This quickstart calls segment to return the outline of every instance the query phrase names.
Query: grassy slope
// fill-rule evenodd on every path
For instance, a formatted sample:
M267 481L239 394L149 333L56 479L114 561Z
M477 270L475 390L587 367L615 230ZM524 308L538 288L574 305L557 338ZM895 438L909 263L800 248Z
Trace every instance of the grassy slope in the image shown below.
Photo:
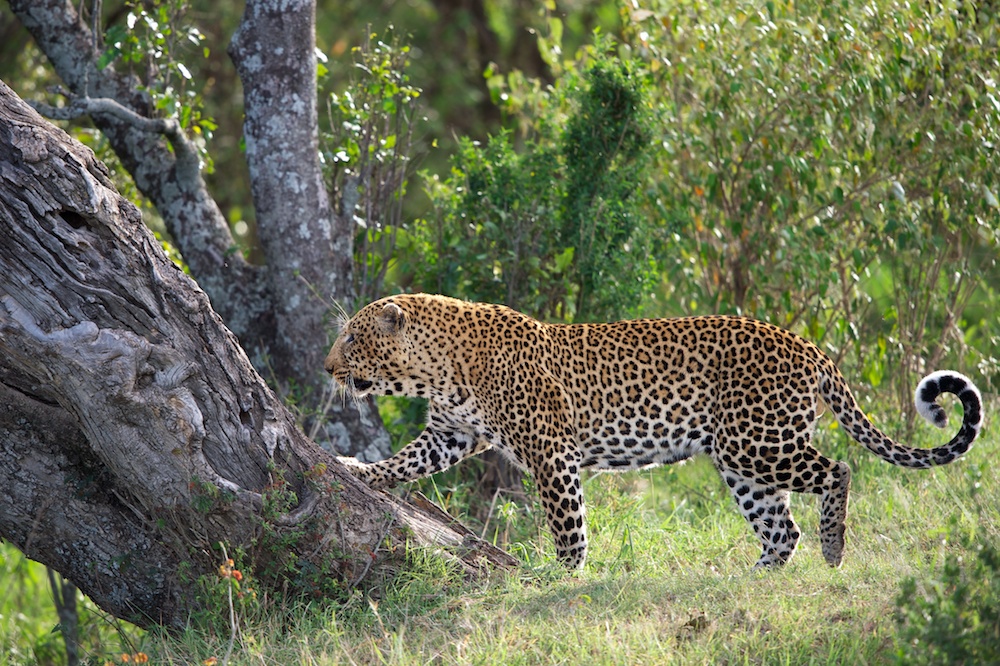
M230 664L468 663L477 664L591 663L596 664L859 664L892 662L898 638L893 614L902 578L934 578L949 551L972 557L977 543L1000 543L1000 518L993 498L1000 496L1000 472L988 463L996 441L988 431L968 458L948 467L923 472L895 469L843 441L840 433L824 432L820 447L829 454L849 461L854 471L847 554L841 569L830 569L819 554L817 497L795 496L792 504L804 535L794 562L780 571L754 573L749 570L759 554L757 543L707 460L639 474L591 476L586 485L592 541L588 567L580 575L566 576L551 559L552 548L537 507L499 504L488 531L505 528L516 541L511 548L527 562L517 577L469 585L457 580L434 558L418 552L412 555L415 567L376 596L359 593L337 608L303 607L281 614L262 612L255 618L243 619ZM156 663L199 663L224 656L229 635L191 631L179 637L145 636L138 645ZM10 593L0 623L0 644L19 636L10 626ZM452 512L459 512L460 494L438 485ZM0 663L27 663L7 652ZM40 613L38 598L22 598Z
M797 495L793 505L805 536L791 565L775 572L752 573L759 548L710 464L704 461L653 472L589 478L586 486L592 542L588 567L581 575L565 576L551 560L551 547L536 506L514 512L512 530L521 540L513 548L527 563L518 578L464 586L431 558L414 552L415 567L375 600L360 593L338 609L294 610L289 631L275 626L273 618L245 622L232 663L294 664L382 663L393 664L454 663L485 664L583 663L606 664L863 664L893 661L898 631L893 617L900 580L912 576L923 580L935 576L949 551L972 557L977 544L1000 541L1000 521L993 498L1000 496L998 469L986 464L994 445L989 432L967 459L949 467L920 472L891 468L861 449L843 444L841 434L826 432L820 447L853 465L854 477L847 554L842 568L833 571L821 559L817 531L818 499ZM192 632L178 640L152 639L147 650L170 661L191 663L224 653L226 640Z

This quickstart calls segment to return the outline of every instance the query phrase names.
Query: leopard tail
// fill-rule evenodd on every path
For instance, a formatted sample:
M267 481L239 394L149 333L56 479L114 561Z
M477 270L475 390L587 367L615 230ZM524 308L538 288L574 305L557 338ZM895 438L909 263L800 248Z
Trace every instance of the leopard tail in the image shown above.
M929 374L919 382L914 395L916 409L920 415L938 428L947 428L948 417L944 409L935 400L943 393L955 394L962 404L964 412L962 424L957 434L946 444L928 449L913 448L894 441L879 430L860 410L849 389L843 376L832 362L828 361L821 366L820 395L834 414L839 423L849 435L885 461L895 465L910 468L924 468L951 463L969 450L980 431L983 423L982 400L980 392L968 377L953 371L939 371Z

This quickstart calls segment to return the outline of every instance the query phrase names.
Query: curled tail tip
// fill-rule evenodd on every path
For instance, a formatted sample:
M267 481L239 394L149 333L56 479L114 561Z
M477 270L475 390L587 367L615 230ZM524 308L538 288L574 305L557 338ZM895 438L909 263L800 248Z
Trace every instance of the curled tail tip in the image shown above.
M943 393L951 393L958 397L964 408L963 429L970 428L974 431L973 439L978 433L982 424L982 400L980 392L971 379L955 371L946 370L934 372L924 377L919 383L915 392L915 402L918 413L929 422L939 428L947 428L948 418L944 409L934 401Z

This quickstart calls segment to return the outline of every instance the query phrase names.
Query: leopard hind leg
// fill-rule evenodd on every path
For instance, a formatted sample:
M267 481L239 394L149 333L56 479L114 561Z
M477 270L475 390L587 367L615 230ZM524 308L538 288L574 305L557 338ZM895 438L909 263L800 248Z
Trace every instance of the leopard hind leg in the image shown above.
M790 511L789 492L775 487L761 484L732 471L723 471L722 475L742 514L754 531L762 545L762 552L753 569L757 570L777 567L786 564L794 555L801 532Z
M842 561L845 543L846 522L851 473L849 467L845 462L831 461L821 456L821 460L828 465L825 483L813 491L821 495L820 536L823 556L829 565L839 567Z
M795 491L821 495L820 534L822 553L827 563L834 567L840 566L845 548L845 536L851 473L846 463L829 459L822 455L807 440L797 442L783 453L782 459L768 471L764 478L775 480L779 487Z

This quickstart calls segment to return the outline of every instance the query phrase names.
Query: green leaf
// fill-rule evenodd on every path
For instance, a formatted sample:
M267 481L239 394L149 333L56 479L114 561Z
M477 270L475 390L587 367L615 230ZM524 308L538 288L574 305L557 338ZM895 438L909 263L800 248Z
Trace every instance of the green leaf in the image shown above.
M567 247L561 252L555 255L553 267L555 273L564 273L571 264L572 264L575 253L575 247Z
M97 61L97 68L101 70L105 69L110 63L117 59L121 52L117 48L109 47L102 52Z

